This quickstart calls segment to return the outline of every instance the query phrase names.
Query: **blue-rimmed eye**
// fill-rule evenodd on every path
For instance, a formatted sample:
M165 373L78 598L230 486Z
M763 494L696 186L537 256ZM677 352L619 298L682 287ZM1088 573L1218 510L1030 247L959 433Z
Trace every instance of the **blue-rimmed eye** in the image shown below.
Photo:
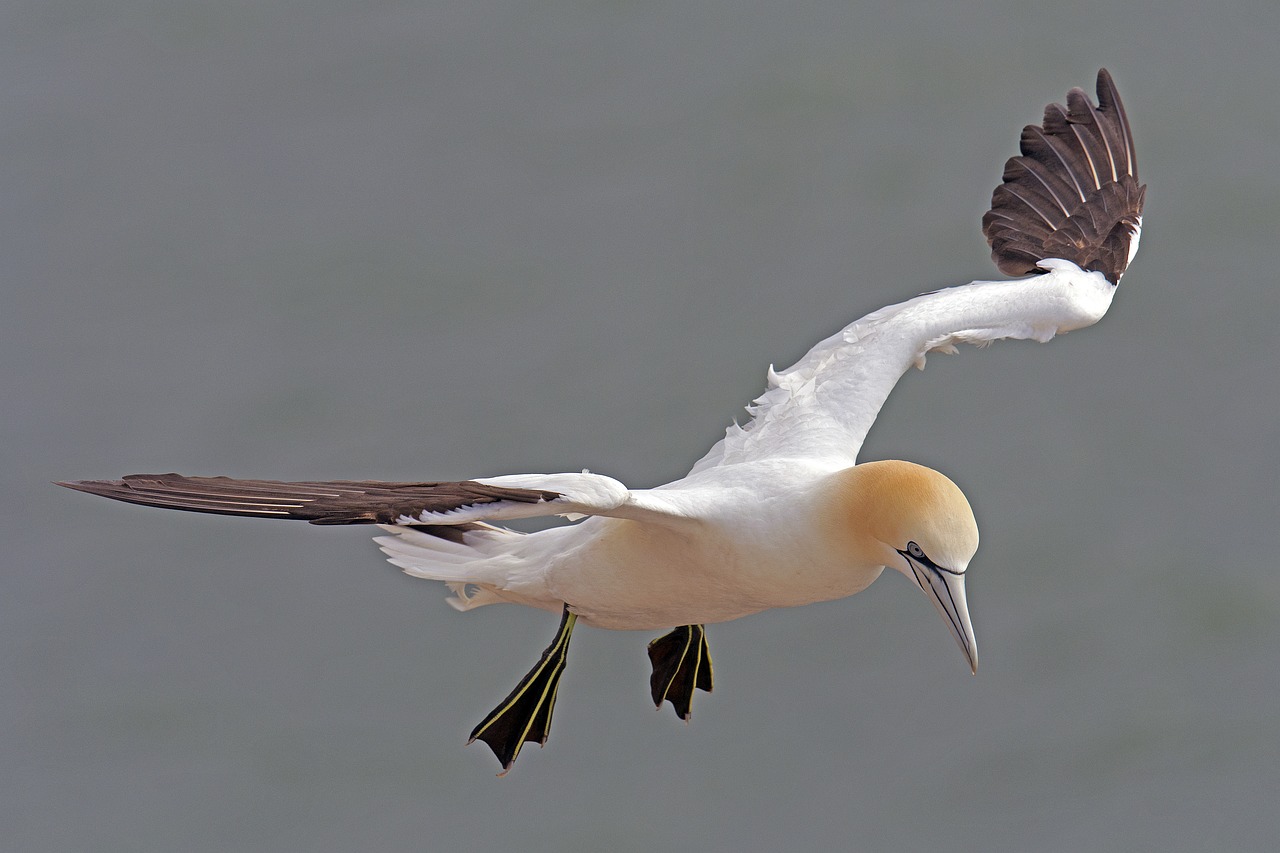
M910 556L917 559L925 559L925 553L916 542L912 541L907 543L907 551Z

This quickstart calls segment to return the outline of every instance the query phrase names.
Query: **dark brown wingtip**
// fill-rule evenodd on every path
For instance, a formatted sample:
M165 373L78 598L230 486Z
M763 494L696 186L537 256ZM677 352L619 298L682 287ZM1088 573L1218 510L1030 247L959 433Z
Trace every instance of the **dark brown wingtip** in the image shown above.
M90 494L106 497L113 498L119 494L129 491L126 483L122 480L84 480L80 481L53 481L54 485Z
M1113 79L1109 71L1105 67L1099 69L1095 87L1100 111L1116 115L1118 119L1118 126L1124 133L1123 141L1128 160L1128 171L1136 180L1139 176L1136 161L1136 151L1133 144L1128 118Z
M59 484L73 489L119 501L153 507L232 516L302 520L318 525L393 524L404 518L429 513L445 513L466 507L477 507L489 504L550 502L561 497L560 493L546 490L503 487L470 481L401 483L376 481L310 481L296 482L236 479L224 477L193 477L173 474L131 474L119 480L73 481Z
M86 480L84 481L52 481L52 484L59 486L76 490L84 490L85 487L97 482L112 482L110 481L96 481Z
M1074 262L1083 269L1100 271L1110 282L1117 283L1127 267L1140 225L1146 187L1138 184L1136 155L1128 119L1111 74L1104 68L1098 72L1096 107L1081 88L1069 91L1066 106L1051 104L1046 107L1042 126L1028 125L1021 134L1021 156L1007 160L1001 185L993 192L991 208L983 218L983 231L992 249L992 258L1002 273L1017 276L1041 273L1038 263L1047 258L1062 258Z

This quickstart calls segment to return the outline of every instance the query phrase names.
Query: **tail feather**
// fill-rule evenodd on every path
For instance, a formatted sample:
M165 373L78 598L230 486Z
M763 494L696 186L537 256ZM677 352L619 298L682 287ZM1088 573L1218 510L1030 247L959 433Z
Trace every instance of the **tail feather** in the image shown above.
M453 594L447 601L457 609L462 610L519 598L502 594L502 587L508 579L512 563L511 546L525 535L518 532L486 524L470 524L447 529L451 533L441 536L438 527L414 527L398 525L378 525L391 535L375 537L375 541L391 563L411 576L445 582Z
M454 594L445 600L451 606L462 613L478 607L506 602L499 591L491 586L464 582L446 582L446 585Z

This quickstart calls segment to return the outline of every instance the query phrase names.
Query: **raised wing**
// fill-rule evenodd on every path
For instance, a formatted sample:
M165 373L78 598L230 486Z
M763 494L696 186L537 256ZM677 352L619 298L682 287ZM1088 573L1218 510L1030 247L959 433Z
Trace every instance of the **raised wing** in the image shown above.
M514 475L470 481L405 483L370 481L287 482L216 477L188 477L176 474L135 474L116 480L61 482L60 486L139 505L223 515L300 520L319 525L371 524L459 525L475 521L572 514L615 514L630 517L647 511L631 505L631 493L621 482L605 476L585 473L575 474Z
M1043 126L1027 125L1021 134L1021 155L1007 160L1002 184L993 191L991 209L983 218L983 229L998 268L1007 275L1036 274L1041 259L1065 258L1083 269L1100 271L1111 283L1118 283L1138 247L1146 185L1139 186L1133 138L1126 113L1109 72L1101 68L1097 80L1098 103L1095 108L1084 91L1076 87L1068 93L1066 107L1056 103L1046 106Z
M923 369L928 352L955 352L956 343L985 344L1002 338L1044 340L1089 325L1101 318L1109 307L1115 288L1099 272L1084 272L1067 260L1046 259L1047 274L1010 281L977 282L933 292L870 314L820 343L788 370L768 373L768 390L747 409L754 418L743 427L731 426L722 440L691 470L695 474L711 468L772 458L806 460L838 468L852 465L885 400L904 372L913 365Z
M956 343L984 344L1007 337L1047 341L1055 335L1093 324L1107 312L1117 282L1137 249L1145 187L1137 184L1136 158L1129 124L1109 73L1099 71L1097 108L1079 88L1068 93L1068 106L1049 105L1043 127L1028 126L1022 133L1021 156L1009 160L984 225L998 267L1007 274L1032 274L1031 278L999 282L976 282L927 294L870 314L820 343L790 369L769 373L767 391L747 408L753 419L743 427L733 426L690 473L768 458L822 460L836 466L851 465L890 391L910 365L923 366L928 351L952 352Z

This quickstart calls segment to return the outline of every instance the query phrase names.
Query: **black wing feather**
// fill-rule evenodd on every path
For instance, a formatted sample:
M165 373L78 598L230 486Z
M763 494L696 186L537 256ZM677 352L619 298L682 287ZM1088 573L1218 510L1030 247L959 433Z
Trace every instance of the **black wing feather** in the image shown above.
M1020 146L1022 154L1007 161L1001 185L993 192L991 208L983 219L983 230L999 270L1012 276L1042 273L1037 263L1049 257L1070 260L1085 270L1098 270L1112 283L1118 282L1129 262L1130 246L1139 226L1146 188L1138 183L1136 155L1128 119L1110 74L1101 68L1097 81L1097 107L1080 88L1069 91L1066 106L1051 104L1046 107L1042 127L1030 125L1023 129Z
M325 481L303 482L234 479L225 477L188 477L172 473L129 475L120 480L78 481L57 483L69 488L125 502L155 507L224 515L302 520L319 525L358 524L392 524L402 517L415 517L424 512L446 512L466 507L503 502L537 503L555 500L562 496L555 491L501 487L470 481L436 482Z

